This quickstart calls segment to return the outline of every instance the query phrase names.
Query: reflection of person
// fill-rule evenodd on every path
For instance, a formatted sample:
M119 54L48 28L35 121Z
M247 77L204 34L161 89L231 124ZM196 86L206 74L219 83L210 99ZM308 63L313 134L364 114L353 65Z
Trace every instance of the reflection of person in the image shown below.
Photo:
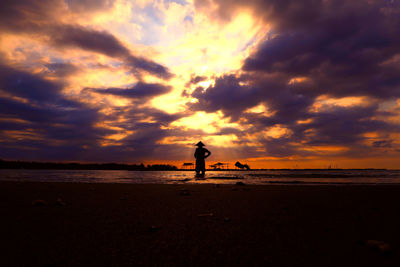
M204 175L205 173L205 158L206 158L211 155L211 152L205 148L203 147L205 146L201 141L196 144L197 147L195 151L194 156L196 159L196 165L195 170L197 175Z

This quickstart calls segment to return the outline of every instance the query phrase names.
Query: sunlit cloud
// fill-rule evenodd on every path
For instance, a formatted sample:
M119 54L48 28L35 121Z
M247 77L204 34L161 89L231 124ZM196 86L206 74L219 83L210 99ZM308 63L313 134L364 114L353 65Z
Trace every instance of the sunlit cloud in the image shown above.
M338 9L338 1L306 1L302 4L278 1L193 0L177 1L162 0L112 1L22 0L0 4L0 158L20 159L145 162L187 161L195 143L201 140L213 151L213 161L234 162L239 159L258 167L291 167L297 164L306 167L322 167L329 161L340 162L341 166L367 167L394 166L391 159L400 156L400 95L399 90L400 52L399 48L400 20L396 14L398 7L390 1L352 1Z
M348 97L336 98L330 97L326 95L322 95L317 98L316 98L314 103L311 107L311 111L317 113L322 111L334 107L345 107L349 108L357 106L367 106L372 104L376 101L374 101L365 97Z

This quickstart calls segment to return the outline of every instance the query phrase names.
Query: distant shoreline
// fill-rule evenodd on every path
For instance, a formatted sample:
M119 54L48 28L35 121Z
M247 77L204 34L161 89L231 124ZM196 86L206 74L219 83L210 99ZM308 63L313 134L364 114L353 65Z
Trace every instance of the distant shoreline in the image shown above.
M180 169L173 165L165 164L155 164L151 165L137 164L106 163L72 163L50 162L8 161L0 159L0 169L24 169L35 170L33 169L42 170L118 170L141 171L194 171L194 169ZM280 169L270 168L252 169L249 171L340 171L344 170L349 171L365 170L384 171L390 169L382 168L328 168L324 169L318 168L306 168L302 169L298 168L297 169L285 168ZM207 171L243 171L239 169L207 169Z
M177 170L177 167L172 165L166 164L155 164L151 165L137 164L130 164L108 163L72 163L50 162L39 162L17 161L10 161L0 160L0 169L38 169L61 170L121 170L144 171L153 171L158 170L162 171L171 170Z

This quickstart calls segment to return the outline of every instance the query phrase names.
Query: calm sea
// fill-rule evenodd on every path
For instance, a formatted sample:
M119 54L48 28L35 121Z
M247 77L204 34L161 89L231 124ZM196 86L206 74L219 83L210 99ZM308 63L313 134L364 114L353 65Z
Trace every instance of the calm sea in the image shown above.
M311 185L326 184L330 185L347 184L400 184L400 170L296 170L243 171L208 171L204 179L196 179L193 171L123 171L101 170L0 170L0 181L23 181L46 182L66 182L89 183L121 183L142 184L146 183L155 184L201 184L205 183L218 184L233 184L240 181L246 184L286 184L295 185L302 184Z

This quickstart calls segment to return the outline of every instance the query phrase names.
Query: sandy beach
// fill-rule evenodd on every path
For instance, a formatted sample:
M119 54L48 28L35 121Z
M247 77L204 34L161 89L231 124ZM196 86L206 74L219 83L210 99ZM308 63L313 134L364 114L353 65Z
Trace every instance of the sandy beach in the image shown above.
M129 266L217 266L400 266L400 207L400 186L292 186L272 185L268 186L230 185L156 185L56 183L0 182L0 249L1 253L0 264L4 266L36 266L40 265L61 266L91 266L96 265Z

